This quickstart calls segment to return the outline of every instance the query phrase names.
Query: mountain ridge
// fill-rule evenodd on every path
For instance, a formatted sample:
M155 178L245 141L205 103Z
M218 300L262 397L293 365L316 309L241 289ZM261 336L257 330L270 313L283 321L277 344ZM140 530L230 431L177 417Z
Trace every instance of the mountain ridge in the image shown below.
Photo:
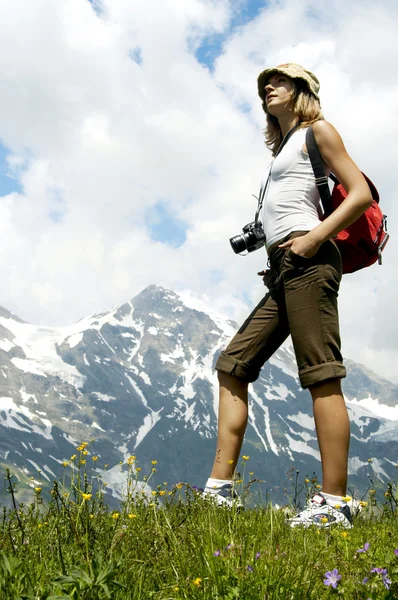
M151 469L151 460L158 460L163 480L203 483L213 462L216 435L217 381L214 365L219 352L238 327L227 317L188 306L196 304L192 298L185 303L182 295L154 284L149 286L128 302L82 319L71 326L55 328L38 327L25 323L4 309L0 310L0 455L4 466L11 466L28 484L30 475L38 481L36 465L40 467L46 486L63 473L62 462L69 461L81 441L94 438L91 451L100 456L92 472L106 477L114 498L120 498L124 475L120 466L132 454L139 454L143 471ZM299 387L292 348L288 346L280 349L264 367L258 381L252 385L248 428L242 453L251 455L251 469L279 499L282 493L281 473L286 473L294 466L304 472L319 471L319 457L309 395ZM360 490L368 484L370 472L383 483L393 477L397 452L398 416L394 400L397 396L397 387L351 361L347 361L349 376L343 383L352 424L350 467L352 484Z

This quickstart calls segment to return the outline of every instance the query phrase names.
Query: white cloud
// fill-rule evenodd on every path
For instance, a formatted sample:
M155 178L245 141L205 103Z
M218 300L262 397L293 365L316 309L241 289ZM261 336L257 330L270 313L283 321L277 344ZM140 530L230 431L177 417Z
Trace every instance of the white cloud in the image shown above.
M205 0L149 0L140 3L123 0L103 0L97 14L87 0L36 1L12 0L0 4L0 140L13 151L8 161L21 183L23 192L0 199L0 270L2 293L0 304L33 323L64 324L132 297L153 281L175 290L185 289L210 300L212 307L240 321L264 291L257 273L265 264L265 256L259 252L244 258L234 256L227 240L253 218L259 183L269 158L262 139L263 116L256 92L256 75L266 66L292 60L304 63L319 75L324 115L338 127L352 156L379 186L393 236L385 253L385 264L345 278L342 288L340 309L344 353L391 378L398 378L398 321L395 315L398 285L393 258L398 248L393 229L398 216L396 197L397 131L398 69L396 65L398 6L387 0L374 4L354 0L347 5L340 1L272 2L254 20L228 36L212 73L195 59L193 51L207 35L227 33L234 3ZM150 209L161 199L188 227L186 244L176 249L151 240L146 225ZM140 55L142 64L130 58ZM242 104L252 109L242 113Z

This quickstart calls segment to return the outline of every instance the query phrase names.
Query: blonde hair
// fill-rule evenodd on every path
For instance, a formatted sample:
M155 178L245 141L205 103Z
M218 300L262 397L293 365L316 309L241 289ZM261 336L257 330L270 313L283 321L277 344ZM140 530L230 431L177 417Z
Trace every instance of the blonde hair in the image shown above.
M300 124L300 128L308 127L315 122L324 119L319 101L309 90L306 83L299 79L291 79L293 86L291 94L293 112ZM267 110L265 96L262 104L267 120L267 126L264 132L266 145L271 151L274 157L282 142L283 138L280 126L277 118L271 115Z

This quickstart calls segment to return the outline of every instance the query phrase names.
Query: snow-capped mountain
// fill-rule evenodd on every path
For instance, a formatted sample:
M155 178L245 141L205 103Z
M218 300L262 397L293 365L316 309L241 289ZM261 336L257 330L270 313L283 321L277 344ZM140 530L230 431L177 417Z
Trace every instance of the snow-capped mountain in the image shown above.
M237 328L235 323L198 306L190 299L152 284L123 306L83 319L70 327L58 328L38 327L25 323L4 309L0 310L0 460L3 467L9 466L25 486L33 485L29 477L48 485L63 474L62 462L70 459L80 442L92 440L87 458L87 467L101 474L107 462L106 481L114 496L120 498L125 478L119 463L136 454L141 470L140 476L151 471L151 460L157 460L153 483L185 481L203 486L213 462L216 432L217 380L213 367L218 354ZM285 346L263 368L261 376L251 389L250 417L242 454L252 457L246 468L265 481L263 489L278 501L283 495L283 488L288 486L287 472L291 469L299 470L302 477L315 472L320 476L319 454L312 415L312 404L309 394L299 387L293 351ZM348 374L344 387L351 420L350 487L362 490L368 486L370 476L384 484L396 477L398 457L398 388L358 364L347 361ZM100 456L96 463L89 461L92 454Z

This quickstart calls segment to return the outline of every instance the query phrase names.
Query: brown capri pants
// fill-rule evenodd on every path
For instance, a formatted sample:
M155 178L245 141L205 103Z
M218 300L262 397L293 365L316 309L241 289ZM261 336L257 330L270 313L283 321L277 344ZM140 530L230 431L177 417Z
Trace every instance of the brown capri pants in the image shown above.
M346 371L342 361L337 301L342 272L341 255L335 243L331 240L326 241L320 248L314 257L309 259L296 254L289 248L278 248L278 244L306 233L301 231L293 233L271 247L269 253L269 269L263 279L269 291L249 316L227 347L220 355L215 366L216 370L232 375L246 382L252 382L256 380L264 363L269 359L291 333L301 386L308 388L329 379L346 377Z

